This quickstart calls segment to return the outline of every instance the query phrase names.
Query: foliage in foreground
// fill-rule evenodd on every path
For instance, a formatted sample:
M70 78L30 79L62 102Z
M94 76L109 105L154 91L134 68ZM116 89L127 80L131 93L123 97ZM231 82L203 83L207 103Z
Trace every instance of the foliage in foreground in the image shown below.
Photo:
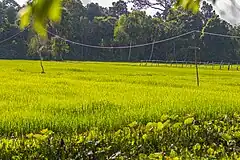
M163 115L160 122L149 123L145 125L134 122L123 128L116 131L109 132L101 131L96 128L86 132L73 136L66 136L55 135L53 132L46 129L37 134L30 133L20 138L16 138L19 136L13 136L10 138L2 138L0 142L0 158L3 159L65 159L201 159L218 159L222 158L229 159L237 159L240 157L239 153L240 149L240 125L239 127L240 116L236 114L232 116L224 116L215 120L207 121L199 119L194 119L193 116L188 116L184 117Z

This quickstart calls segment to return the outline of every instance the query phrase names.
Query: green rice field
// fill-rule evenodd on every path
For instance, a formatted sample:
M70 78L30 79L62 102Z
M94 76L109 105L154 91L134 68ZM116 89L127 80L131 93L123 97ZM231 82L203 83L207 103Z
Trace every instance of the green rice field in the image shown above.
M47 128L60 133L68 133L84 131L93 127L97 127L106 130L116 129L135 121L145 123L152 121L158 121L163 114L193 115L201 119L210 119L225 114L239 113L240 109L240 71L232 70L231 71L206 68L199 68L200 80L200 87L196 87L195 68L185 68L164 66L140 66L136 63L118 63L84 62L43 62L47 74L41 74L40 61L0 60L0 134L5 134L13 132L28 133L38 131L42 129Z

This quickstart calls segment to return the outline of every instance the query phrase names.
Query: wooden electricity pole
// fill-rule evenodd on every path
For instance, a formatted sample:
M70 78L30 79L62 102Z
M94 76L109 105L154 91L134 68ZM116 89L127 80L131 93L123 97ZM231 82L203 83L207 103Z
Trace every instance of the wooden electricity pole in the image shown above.
M197 86L199 86L199 74L198 70L197 57L197 48L195 46L195 60L196 74Z
M128 57L128 61L132 60L131 59L131 55L132 47L132 42L131 40L130 45Z
M199 74L198 67L197 54L197 50L201 50L200 49L199 47L189 47L189 49L194 49L195 59L195 64L196 72L196 76L197 86L200 86Z
M197 47L197 44L195 40L196 35L196 31L192 36L193 41L195 41L195 46L190 46L189 49L193 49L194 51L195 57L195 61L196 75L197 86L201 85L200 84L199 76L198 67L197 54L197 50L201 50L199 49L201 48Z
M151 53L149 59L150 62L152 59L154 49L155 41L152 43Z

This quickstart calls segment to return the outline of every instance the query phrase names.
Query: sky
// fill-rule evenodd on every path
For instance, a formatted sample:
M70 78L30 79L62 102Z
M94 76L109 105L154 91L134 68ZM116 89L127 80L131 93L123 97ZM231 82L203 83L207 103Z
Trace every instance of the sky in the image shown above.
M213 6L216 11L220 16L223 19L227 21L232 24L240 24L240 1L238 0L236 0L235 4L232 3L231 0L218 0L216 4Z
M214 4L214 8L219 15L220 13L220 17L225 20L232 24L240 24L240 4L239 0L235 0L238 1L236 4L232 5L231 0L217 0L217 2L215 6ZM107 7L111 6L112 2L118 0L82 0L84 4L86 4L90 2L98 3L102 6ZM156 11L152 9L147 9L146 12L151 15L153 15ZM16 0L19 4L23 4L27 1L25 0ZM129 8L131 8L130 5Z

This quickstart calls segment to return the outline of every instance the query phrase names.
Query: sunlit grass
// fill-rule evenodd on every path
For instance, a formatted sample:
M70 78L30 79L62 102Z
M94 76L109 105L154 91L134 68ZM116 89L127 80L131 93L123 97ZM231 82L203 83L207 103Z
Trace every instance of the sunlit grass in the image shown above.
M135 120L143 122L152 121L156 121L160 118L162 114L177 114L181 115L190 114L194 114L201 118L210 118L224 114L229 114L240 111L239 105L240 103L240 71L229 71L225 68L222 70L200 67L200 87L196 87L195 72L195 68L181 68L161 66L162 67L150 66L140 66L136 63L104 63L82 62L44 62L46 74L40 74L40 67L38 61L10 61L2 60L0 63L0 126L1 134L17 131L27 133L45 128L49 128L55 131L64 132L82 131L95 126L105 129L109 129L118 128Z

